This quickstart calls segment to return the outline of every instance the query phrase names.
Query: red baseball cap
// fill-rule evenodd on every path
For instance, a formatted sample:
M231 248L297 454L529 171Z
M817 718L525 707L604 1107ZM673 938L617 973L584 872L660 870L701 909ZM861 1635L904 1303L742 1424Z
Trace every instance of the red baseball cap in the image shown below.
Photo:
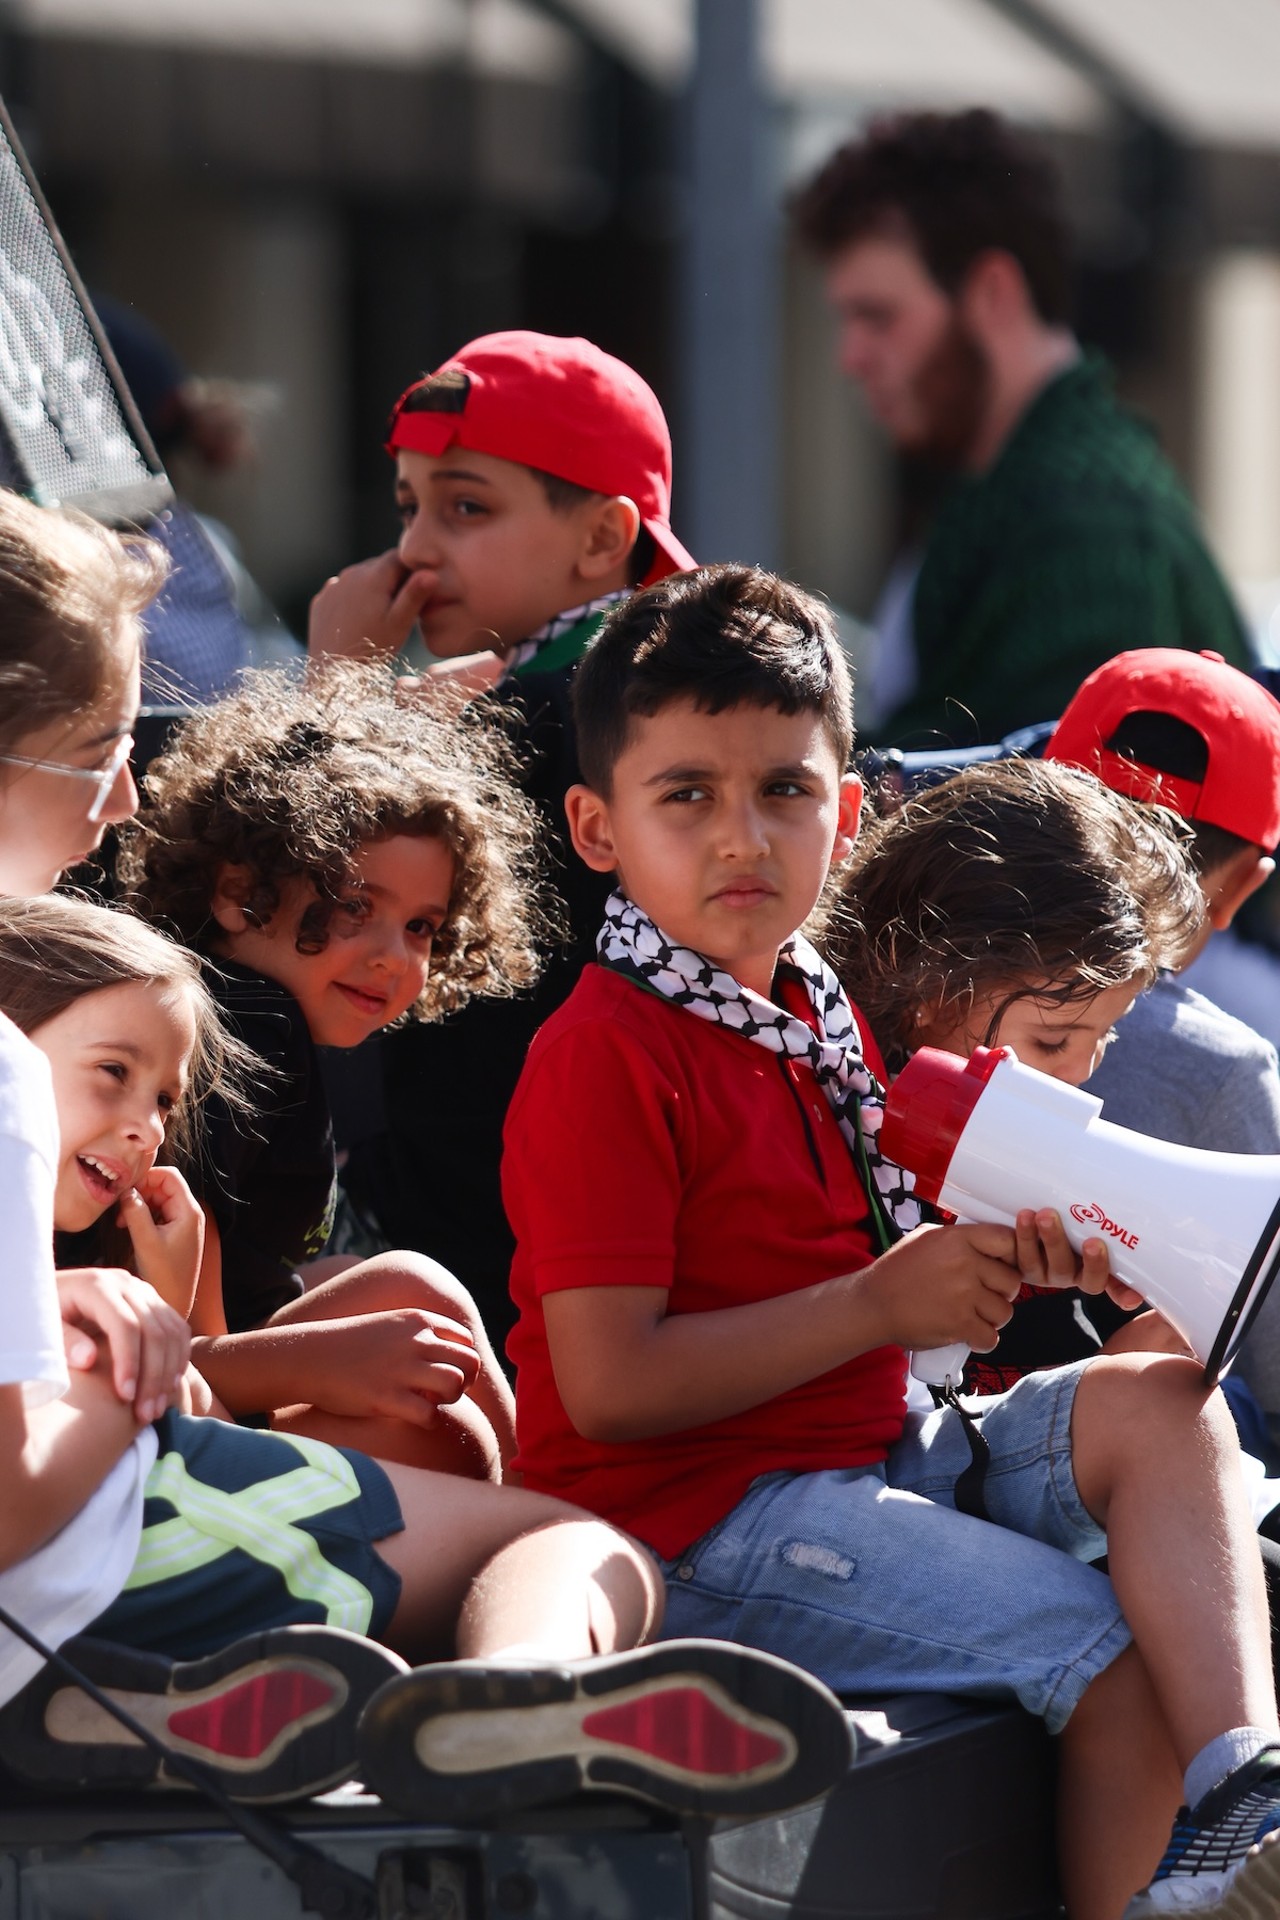
M644 584L698 565L669 527L672 456L669 430L656 395L633 369L585 339L514 330L480 337L408 389L393 409L386 445L390 453L403 449L439 456L454 445L534 468L596 493L630 497L658 551Z
M1089 676L1069 703L1044 750L1044 758L1090 770L1116 792L1163 805L1187 819L1217 826L1269 851L1280 842L1280 703L1249 675L1227 663L1219 653L1153 647L1121 653ZM1202 779L1189 779L1147 764L1129 752L1119 753L1108 745L1125 722L1144 714L1171 716L1197 732L1208 754Z

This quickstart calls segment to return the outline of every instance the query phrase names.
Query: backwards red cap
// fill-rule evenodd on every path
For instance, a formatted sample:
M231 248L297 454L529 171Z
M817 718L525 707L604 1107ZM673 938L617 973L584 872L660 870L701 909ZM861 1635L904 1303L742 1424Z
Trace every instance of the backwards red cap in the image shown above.
M1269 851L1280 842L1280 703L1260 685L1215 653L1153 647L1121 653L1089 676L1069 703L1044 750L1044 758L1091 770L1114 790L1144 801L1157 802L1187 819L1217 826ZM1106 746L1125 720L1139 713L1166 714L1193 728L1205 742L1208 761L1202 782L1167 773Z
M513 330L479 337L405 392L393 410L386 446L390 453L402 449L438 456L454 445L534 468L594 492L630 497L658 552L644 584L698 565L669 527L672 455L668 427L656 395L632 368L584 339Z

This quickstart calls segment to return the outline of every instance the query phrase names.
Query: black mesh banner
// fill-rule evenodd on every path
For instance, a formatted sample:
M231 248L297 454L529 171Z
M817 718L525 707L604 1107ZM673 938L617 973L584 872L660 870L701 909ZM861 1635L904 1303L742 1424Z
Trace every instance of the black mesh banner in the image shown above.
M114 525L144 523L170 502L171 489L5 111L0 102L0 482L43 504L72 506Z

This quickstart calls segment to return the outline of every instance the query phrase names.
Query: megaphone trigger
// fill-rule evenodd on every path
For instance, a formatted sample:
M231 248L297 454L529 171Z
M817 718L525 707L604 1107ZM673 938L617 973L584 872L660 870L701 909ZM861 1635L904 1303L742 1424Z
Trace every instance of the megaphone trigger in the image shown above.
M930 1350L918 1350L911 1355L911 1371L914 1377L926 1385L959 1389L971 1350L964 1343Z

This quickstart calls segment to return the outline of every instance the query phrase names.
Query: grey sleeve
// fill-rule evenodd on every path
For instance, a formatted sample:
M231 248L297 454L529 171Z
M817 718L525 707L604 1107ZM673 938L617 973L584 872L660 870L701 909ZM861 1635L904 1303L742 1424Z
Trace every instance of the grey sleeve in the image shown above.
M1280 1076L1275 1049L1261 1041L1254 1055L1233 1060L1206 1101L1202 1116L1202 1137L1206 1144L1212 1142L1214 1150L1244 1154L1280 1154Z

